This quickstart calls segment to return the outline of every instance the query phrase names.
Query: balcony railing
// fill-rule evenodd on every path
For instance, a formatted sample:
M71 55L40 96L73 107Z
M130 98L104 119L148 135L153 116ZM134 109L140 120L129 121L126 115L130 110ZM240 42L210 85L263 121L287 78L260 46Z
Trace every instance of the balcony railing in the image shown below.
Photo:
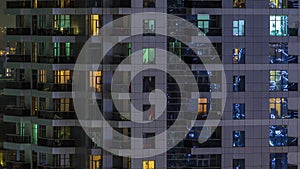
M75 147L75 140L73 139L61 139L45 138L38 138L38 144L39 146L54 147Z
M52 166L38 166L38 169L74 169L74 167L60 166L62 167Z
M6 7L9 8L31 8L31 1L9 1L6 3Z
M31 55L14 54L11 54L7 55L8 60L6 61L9 62L31 62Z
M38 1L37 6L39 8L74 8L74 3L75 5L74 1L69 1L69 3L60 4L56 1Z
M70 63L75 63L76 59L74 56L38 56L38 63L45 63L56 64L63 63L61 64Z
M46 36L75 36L76 34L75 29L73 28L64 29L62 30L50 28L41 28L37 30L37 34L39 35Z
M112 36L130 36L131 32L131 29L124 27L114 27L114 28L107 30L105 30L106 33Z
M29 169L30 167L30 163L27 163L23 161L7 161L6 163L6 167L9 169Z
M66 112L53 111L47 110L41 110L43 111L38 111L38 118L47 119L76 119L76 115L74 111Z
M6 142L21 143L31 143L31 137L29 136L23 136L15 134L6 134Z
M198 1L190 0L186 0L184 6L187 8L222 8L222 1L220 0L221 1L210 0Z
M109 119L112 121L129 121L131 117L130 118L130 113L125 113L127 114L123 113L122 112L122 116L121 114L117 112L113 112L112 115L113 116Z
M31 112L30 109L27 109L19 107L7 107L5 111L5 115L14 116L31 116Z
M129 140L122 140L114 139L113 141L112 139L111 145L112 143L111 148L120 149L129 149L131 148L131 144Z
M29 28L7 28L6 33L8 35L30 35L31 33L31 29Z
M9 89L30 89L30 82L18 81L8 81L6 84L6 88Z
M71 83L63 84L47 83L39 83L38 86L38 90L41 91L52 91L63 92L72 91L72 85Z

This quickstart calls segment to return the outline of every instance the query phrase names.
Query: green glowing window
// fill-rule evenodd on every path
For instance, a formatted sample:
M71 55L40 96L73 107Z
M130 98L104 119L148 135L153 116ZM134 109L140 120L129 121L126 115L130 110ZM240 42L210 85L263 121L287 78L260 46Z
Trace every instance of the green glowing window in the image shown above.
M70 46L71 46L69 42L65 44L66 46L66 56L70 56L71 55L71 51Z
M202 33L207 33L209 30L209 22L210 16L207 14L198 14L197 16L198 24L198 28L202 31L204 32Z
M155 62L155 49L153 48L147 48L143 49L143 63L146 64L154 64Z
M128 56L131 56L132 52L132 44L130 43L128 43Z
M35 124L32 124L32 142L35 144L37 144L38 134L38 129L37 124L33 123Z
M25 125L22 121L20 124L20 129L19 127L20 131L19 129L20 135L20 136L24 136Z
M67 43L54 43L53 50L53 55L56 56L65 56L70 57L71 55L71 45L68 41Z
M70 15L54 15L54 28L59 29L66 29L70 28Z

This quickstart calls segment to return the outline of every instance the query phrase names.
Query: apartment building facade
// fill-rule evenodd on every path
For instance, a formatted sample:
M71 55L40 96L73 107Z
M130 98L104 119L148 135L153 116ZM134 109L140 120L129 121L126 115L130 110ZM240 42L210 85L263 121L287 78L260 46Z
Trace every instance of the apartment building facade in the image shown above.
M5 65L16 80L7 83L3 94L16 97L16 105L7 107L4 117L5 122L14 123L16 127L15 133L8 133L3 144L6 149L13 151L14 159L6 163L7 168L54 169L66 168L73 169L103 169L126 168L136 169L173 168L202 168L209 169L226 168L264 168L277 169L298 168L298 111L299 107L298 94L298 57L299 53L298 36L299 21L298 16L298 0L202 0L26 0L6 0L5 14L16 15L16 28L7 28L5 40L16 47L16 54L8 55ZM114 130L126 136L141 138L145 140L141 145L121 144L115 140L123 140L117 135L111 134L110 130L99 129L103 134L88 137L77 119L73 102L72 87L74 66L85 43L105 25L119 18L141 12L159 12L178 16L190 22L200 30L183 42L171 36L156 35L157 30L164 27L152 17L138 21L143 30L142 34L126 39L114 46L108 51L102 64L115 65L108 69L100 66L88 71L87 86L95 92L94 99L89 101L101 109L105 118ZM171 127L179 112L180 106L181 94L175 78L154 70L143 72L136 77L128 71L121 71L122 79L117 79L117 84L131 83L122 89L114 101L110 95L111 79L116 71L115 67L140 50L140 59L129 59L130 63L124 64L142 65L169 64L169 60L160 60L158 48L175 54L188 65L198 86L200 96L190 108L197 114L195 123L183 140L179 137L180 133L170 132L165 139L165 144L175 146L166 152L152 157L134 158L113 155L92 141L99 138L117 152L124 152L137 147L151 151L161 145L160 139L152 139L156 135ZM151 104L147 99L154 89L159 89L165 93L167 105L161 120L157 120L159 113L156 106ZM124 20L113 24L107 35L118 37L132 36L131 27L133 20ZM180 35L190 31L189 26L180 20L167 20L168 35ZM144 122L149 122L149 127L143 127L129 123L132 115L130 101L143 113L140 117ZM221 59L225 72L224 78L221 70L206 70L201 59ZM213 119L222 119L218 126L203 126L209 114L214 114ZM125 90L131 97L125 101L122 94ZM201 42L202 37L209 38L211 44ZM219 83L212 80L221 77L227 80ZM117 103L127 114L118 112ZM222 97L226 90L226 103ZM179 144L172 145L179 139Z

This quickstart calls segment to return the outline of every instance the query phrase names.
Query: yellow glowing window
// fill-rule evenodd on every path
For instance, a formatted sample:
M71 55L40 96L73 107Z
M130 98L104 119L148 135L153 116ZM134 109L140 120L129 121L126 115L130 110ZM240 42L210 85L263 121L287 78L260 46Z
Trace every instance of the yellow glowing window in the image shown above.
M270 0L269 5L270 8L287 8L288 6L288 0Z
M287 100L286 98L270 98L269 101L269 107L271 115L275 116L272 118L283 118L287 115L286 114L284 106L286 106Z
M71 78L71 71L69 70L58 70L54 71L54 83L59 84L65 84L69 82L70 82Z
M46 71L44 70L39 70L39 83L46 83Z
M208 102L207 98L198 98L198 113L207 113L207 106Z
M101 86L102 80L102 72L100 71L90 71L90 87L95 89L93 90L96 92L101 92L102 84Z
M100 164L101 158L101 156L99 155L93 155L95 156L90 156L90 169L98 169L102 166Z
M91 31L92 35L97 35L99 27L99 22L98 24L99 20L99 15L91 15L91 26L90 24L91 28Z
M143 169L155 169L155 161L154 160L151 160L147 161L143 161Z

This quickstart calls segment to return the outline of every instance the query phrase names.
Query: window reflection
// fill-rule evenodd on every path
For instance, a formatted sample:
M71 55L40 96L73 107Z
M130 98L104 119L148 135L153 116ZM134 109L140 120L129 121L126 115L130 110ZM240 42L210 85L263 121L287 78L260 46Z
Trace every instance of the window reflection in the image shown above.
M270 43L269 46L269 58L270 64L281 64L294 63L298 63L298 57L296 56L289 55L288 50L288 44L286 43Z
M245 131L233 131L233 147L245 147Z
M244 64L245 62L245 48L236 48L234 49L233 50L233 63L238 64Z
M270 78L269 87L269 91L297 91L298 89L298 85L297 83L289 82L288 75L288 71L286 70L276 70L274 71L270 71Z
M245 91L245 76L233 76L233 92L236 92Z
M245 159L233 159L233 169L245 169Z
M269 5L270 8L298 8L298 0L270 0Z
M235 103L233 105L233 119L245 119L245 104Z
M294 137L288 137L288 131L287 126L278 126L272 125L274 126L269 126L269 146L273 147L276 146L297 146L298 144L298 139Z

